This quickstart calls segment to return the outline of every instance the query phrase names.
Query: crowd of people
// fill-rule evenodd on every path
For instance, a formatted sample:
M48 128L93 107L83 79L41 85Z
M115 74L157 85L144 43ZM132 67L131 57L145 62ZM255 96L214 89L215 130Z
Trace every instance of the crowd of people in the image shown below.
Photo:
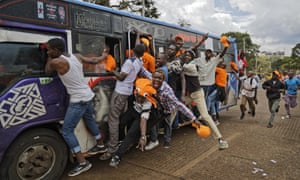
M70 102L66 113L62 130L63 137L79 163L67 174L72 177L89 170L92 165L83 155L79 143L73 131L81 118L82 118L90 131L97 141L96 145L86 152L91 155L100 154L99 160L110 160L109 166L117 167L126 151L132 146L136 144L141 151L153 149L159 145L159 131L162 127L164 131L163 142L164 149L171 146L172 128L178 128L186 122L191 123L204 124L210 127L216 136L220 151L230 146L217 127L220 123L216 103L221 102L226 104L227 90L226 91L227 77L226 65L222 59L229 45L227 37L223 36L220 40L224 48L217 56L211 49L205 50L205 57L199 57L196 50L208 37L207 33L193 46L187 49L183 48L183 39L177 35L168 46L165 53L158 53L155 57L150 50L151 36L145 37L138 37L132 56L124 61L119 72L115 70L115 66L109 69L116 77L116 84L110 100L110 108L108 118L108 142L104 144L104 140L100 133L94 118L92 101L94 94L83 79L82 62L96 64L107 58L108 52L104 50L101 56L88 58L78 54L66 55L64 43L61 39L50 39L47 45L48 60L46 66L46 72L50 73L56 71L65 86L70 97ZM279 77L279 72L274 70L272 79L264 82L261 86L266 89L271 114L268 127L273 127L274 116L279 107L280 93L285 93L285 106L288 118L292 117L289 109L296 106L297 89L300 84L300 80L294 77L291 71L283 82ZM233 60L230 64L230 73L234 73L241 83L241 114L240 119L244 119L247 101L249 106L249 113L255 117L256 91L260 83L252 71L248 71L247 76L239 76L239 68ZM191 103L198 108L192 111L190 107ZM126 126L126 133L123 132Z

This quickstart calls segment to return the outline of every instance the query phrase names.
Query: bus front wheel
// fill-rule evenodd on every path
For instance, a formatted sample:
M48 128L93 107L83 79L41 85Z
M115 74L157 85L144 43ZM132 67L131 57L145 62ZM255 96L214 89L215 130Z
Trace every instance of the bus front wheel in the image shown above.
M8 150L3 161L1 169L3 170L4 179L59 179L65 169L68 158L68 151L67 147L62 138L58 133L52 130L48 129L44 129L36 129L30 130L20 135L14 142Z

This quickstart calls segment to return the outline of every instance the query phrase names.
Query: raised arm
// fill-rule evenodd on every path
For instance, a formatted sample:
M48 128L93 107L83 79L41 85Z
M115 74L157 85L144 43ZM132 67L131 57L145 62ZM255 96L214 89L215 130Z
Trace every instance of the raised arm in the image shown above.
M227 37L226 36L222 36L220 39L220 41L223 45L224 46L223 50L220 54L219 57L222 58L225 54L230 44L230 42L229 42Z
M106 59L108 54L107 52L103 52L101 56L97 57L86 57L80 54L75 54L76 57L82 62L93 64L96 64Z
M206 34L203 36L202 35L202 39L193 46L190 47L190 49L194 50L194 51L205 42L206 39L207 41L208 37L208 33Z

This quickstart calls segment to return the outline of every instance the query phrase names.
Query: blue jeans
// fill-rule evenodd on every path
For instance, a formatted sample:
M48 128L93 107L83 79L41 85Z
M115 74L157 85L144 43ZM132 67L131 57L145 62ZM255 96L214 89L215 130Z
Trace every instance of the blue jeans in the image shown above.
M87 102L70 103L67 110L65 117L64 122L62 129L62 133L63 137L71 150L73 153L77 153L81 151L81 149L78 141L76 136L75 135L74 130L82 117L87 127L91 133L98 141L101 137L98 127L94 118L94 111L93 104L92 100Z
M211 101L215 101L215 97L214 100L212 95L212 97L208 97L214 92L215 89L216 91L216 86L214 83L213 85L205 86L200 86L202 87L204 91L205 99L207 107L207 110L210 111L211 111L210 107L214 102Z
M168 114L162 122L164 129L164 142L169 142L170 144L172 134L172 130L171 117L171 113L169 116ZM159 124L155 125L155 126L151 128L150 133L150 141L155 142L157 139L158 141L158 130Z
M211 115L216 115L217 110L216 107L216 103L217 89L216 89L210 93L207 97L207 108Z

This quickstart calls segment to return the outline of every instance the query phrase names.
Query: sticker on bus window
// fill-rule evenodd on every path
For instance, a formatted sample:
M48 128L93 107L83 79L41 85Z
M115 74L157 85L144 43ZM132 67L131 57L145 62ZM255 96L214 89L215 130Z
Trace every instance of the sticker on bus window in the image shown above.
M44 77L43 78L39 78L40 84L43 85L49 84L53 79L54 78Z

